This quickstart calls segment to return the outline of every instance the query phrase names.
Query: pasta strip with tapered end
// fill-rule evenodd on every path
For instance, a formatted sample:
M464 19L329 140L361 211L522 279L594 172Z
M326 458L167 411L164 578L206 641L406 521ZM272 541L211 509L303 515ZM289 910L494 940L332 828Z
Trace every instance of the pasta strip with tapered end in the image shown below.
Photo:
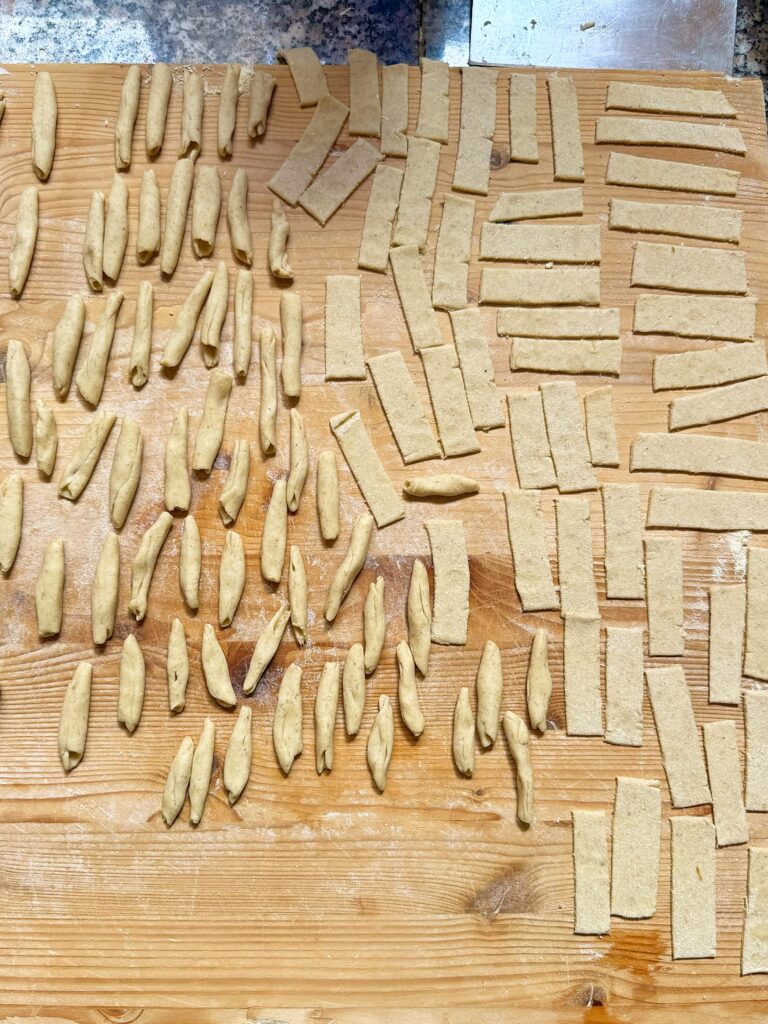
M487 749L495 743L498 733L503 687L503 673L501 655L498 646L491 640L487 640L484 646L478 668L476 680L477 714L476 721L477 733L482 747Z
M757 441L751 441L728 437L662 433L652 434L640 433L632 443L630 462L631 472L636 470L738 477L760 480L768 479L768 443Z
M255 646L243 685L243 694L248 695L254 691L264 672L271 662L277 651L290 618L289 604L285 603L280 606L262 632Z
M252 710L248 705L242 704L226 750L223 771L223 781L230 805L234 804L239 798L248 782L252 766Z
M744 660L743 666L744 674L755 679L768 681L768 638L765 627L768 615L768 549L751 544L747 547L746 604L746 626Z
M351 410L331 418L330 425L361 492L376 520L377 526L381 528L404 517L405 511L403 503L384 468L358 411Z
M28 459L32 452L33 433L30 398L31 372L28 355L23 342L16 339L10 339L7 344L4 372L6 386L5 391L8 432L12 447L17 456L22 459Z
M139 219L136 245L137 249L137 257L140 264L148 263L159 253L161 242L161 208L160 193L154 168L148 168L142 175L139 197Z
M736 117L738 113L720 90L700 89L650 85L632 82L609 82L605 106L607 110L614 109L644 112L674 114L685 114L718 117Z
M120 554L120 543L118 534L110 530L105 539L96 566L92 587L91 599L92 638L95 645L100 646L106 643L114 631L119 592Z
M126 170L130 168L132 156L133 133L139 107L141 87L141 68L137 65L132 65L126 73L122 89L118 115L115 124L115 134L114 143L115 163L117 170Z
M422 56L420 60L421 72L421 89L419 110L415 136L441 143L448 143L449 113L449 64Z
M344 715L346 731L348 736L353 736L358 733L364 712L366 692L366 683L363 645L357 641L348 649L342 672L342 692Z
M459 520L446 520L432 519L425 523L432 554L434 574L434 596L431 629L431 638L434 643L466 645L469 610L470 572L463 521Z
M300 196L305 192L322 165L340 133L349 112L347 106L331 96L325 94L319 100L311 121L289 155L267 184L269 189L291 206L295 206Z
M266 129L268 115L277 79L269 73L252 69L251 78L249 111L248 116L248 134L253 140L262 136Z
M763 341L739 345L728 345L713 349L680 352L656 356L653 366L653 390L664 390L713 387L755 378L768 374L768 362Z
M746 293L748 286L744 253L732 250L676 245L664 243L636 242L630 280L630 285L663 289L709 293Z
M143 457L143 437L138 423L125 416L122 422L113 460L109 483L108 502L110 518L115 528L119 530L124 525L139 483Z
M265 455L274 454L276 445L277 383L276 339L274 330L270 327L262 327L259 335L260 381L259 434L261 451Z
M619 467L619 457L613 411L613 387L607 386L588 392L584 397L584 409L588 443L593 466L602 466Z
M170 67L164 63L158 63L153 66L148 99L146 118L146 151L149 158L157 157L162 148L165 131L168 108L173 81Z
M642 157L612 151L609 156L606 172L606 184L684 192L698 192L715 195L736 196L740 175L740 171L719 167Z
M303 749L302 730L302 711L301 688L302 667L294 661L285 671L280 684L273 723L273 744L282 771L287 775L290 771L296 757L300 755Z
M489 222L494 223L500 222L504 223L522 220L579 215L583 214L583 190L579 187L573 188L557 188L531 192L502 192L489 215Z
M165 368L172 369L178 366L186 353L192 340L200 313L205 303L213 282L214 272L208 269L203 275L183 303L175 320L174 325L166 343L160 361L160 365Z
M319 775L332 770L334 748L333 737L339 697L341 668L338 662L326 662L318 684L314 709L316 769Z
M163 511L143 535L132 564L131 587L131 595L128 607L129 612L141 623L147 613L148 596L158 557L173 523L173 518L167 511Z
M169 707L171 712L176 713L181 712L185 705L186 691L189 678L189 660L186 637L183 625L178 617L173 619L169 635L166 663L166 674L168 687Z
M616 916L634 920L652 917L656 913L661 833L661 798L658 783L654 780L617 777L612 829L611 896L611 913Z
M144 700L146 673L144 657L135 635L129 633L124 642L120 660L117 717L118 723L123 724L129 733L134 732L140 720Z
M129 197L127 181L124 175L115 174L108 198L105 219L102 266L104 277L111 283L115 283L119 276L127 246L128 234L128 205Z
M236 706L237 700L232 686L229 668L226 656L216 636L213 626L207 622L204 626L201 653L202 668L206 686L212 698L224 708L231 708Z
M24 190L20 198L14 231L12 236L9 257L9 283L11 298L18 298L23 291L30 269L34 253L38 229L38 189L33 186Z
M333 622L337 615L342 602L347 595L362 568L366 558L374 524L373 516L368 513L362 513L357 519L353 527L347 551L334 576L328 590L324 612L327 622Z
M549 558L544 518L541 512L539 492L507 489L504 493L509 538L514 566L515 586L524 612L558 609L560 603L553 582Z
M381 107L377 59L375 54L367 50L351 48L348 53L350 105L349 133L353 136L365 136L379 138L381 134Z
M241 438L236 440L231 458L229 474L224 488L219 499L219 509L222 520L225 526L232 526L236 521L246 494L250 467L250 447L247 440Z
M194 160L191 156L177 160L172 173L168 189L164 227L160 255L160 269L165 276L172 276L178 263L186 227L187 214L194 180Z
M600 270L592 267L578 268L529 269L491 267L481 269L479 304L522 306L567 306L571 305L600 306Z
M609 207L609 227L616 230L676 235L722 242L739 242L742 228L742 212L737 210L693 204L644 203L612 198Z
M472 478L450 473L448 474L440 474L424 477L410 477L405 480L403 486L403 493L416 498L445 498L450 499L459 498L478 493L480 484Z
M386 637L386 618L384 598L384 578L378 575L376 579L370 586L364 602L363 615L364 657L364 667L366 675L373 673L378 665Z
M220 560L219 577L218 619L220 628L226 628L232 624L243 593L246 576L246 567L245 552L242 538L234 529L226 532Z
M752 847L749 851L749 861L741 959L741 975L761 973L768 973L768 849Z
M180 157L191 156L195 158L199 155L202 144L202 123L204 108L205 84L201 76L191 71L186 70L184 76L181 122L181 131L179 153Z
M281 373L284 394L290 398L299 398L301 394L301 370L303 317L301 296L292 292L283 292L280 301L280 314L283 350Z
M432 615L430 597L429 579L424 564L418 559L414 559L411 574L407 599L406 613L408 633L408 642L416 666L423 676L427 674L431 644L431 631Z
M287 253L287 244L290 233L290 223L283 207L279 199L275 198L272 203L271 226L268 248L268 260L272 276L279 279L294 280L294 273L289 263Z
M305 564L298 546L292 545L290 550L288 580L288 593L291 623L295 640L299 646L303 646L307 643L308 615L307 611L308 591Z
M424 349L421 355L431 401L443 450L447 457L471 454L481 450L477 440L463 377L455 347L450 344Z
M196 435L193 453L192 466L195 471L209 475L220 448L224 432L229 399L233 383L232 376L218 369L214 369L210 373L203 411Z
M711 491L702 489L663 487L651 487L646 524L646 528L679 529L728 532L740 530L759 532L768 532L768 494L742 491Z
M227 64L222 84L218 108L217 133L217 149L219 157L224 158L232 156L232 144L235 130L241 71L240 64Z
M288 511L294 513L298 511L309 467L309 449L303 417L297 408L292 408L289 413L290 425L290 469L286 487L286 499Z
M379 697L378 711L370 732L366 750L367 761L375 783L381 793L386 787L387 774L392 754L394 739L394 719L389 697L382 693Z
M199 606L199 584L201 572L202 555L199 529L193 515L187 515L184 520L180 550L179 567L179 579L182 595L188 607L193 610L197 610Z
M63 312L54 330L51 347L51 360L53 388L57 398L61 400L66 399L69 389L75 363L80 346L85 319L85 305L82 295L74 294L68 299Z
M748 811L768 812L768 692L749 690L744 693L745 768L745 804Z
M58 636L61 630L63 611L65 576L65 552L63 538L53 538L47 545L44 553L40 571L35 584L35 603L38 635L41 639Z
M533 822L534 784L530 750L529 732L523 720L513 712L507 711L502 717L502 723L509 748L516 767L517 818L524 825L529 825Z
M671 910L672 960L715 957L716 948L715 829L708 818L676 816L670 819L671 831Z
M671 295L642 295L635 302L633 330L638 333L672 334L687 337L740 341L750 341L754 340L757 300L753 298L741 298Z
M725 421L768 409L768 375L673 399L669 407L669 429L673 431Z
M181 406L175 413L166 443L164 457L164 501L166 509L170 512L178 511L187 512L191 501L191 486L189 478L187 448L188 450L188 410Z
M608 819L605 811L581 810L572 810L573 836L574 887L574 932L578 935L604 935L610 931L610 866L608 848Z
M643 631L641 627L608 626L606 630L605 674L606 688L605 741L617 745L638 747L642 745L643 735Z
M474 771L474 731L475 723L470 700L468 687L460 687L454 710L453 725L452 748L455 767L460 774L470 778Z
M18 474L10 474L4 478L0 486L0 570L3 574L10 572L15 560L21 539L23 516L23 480Z
M497 317L497 329L499 334L520 337L583 339L590 338L620 338L620 318L618 308L550 308L516 307L499 310Z
M212 165L198 166L195 176L192 203L191 233L192 247L196 257L206 257L213 253L217 228L221 209L221 184L218 169Z
M190 815L190 824L197 825L201 819L207 797L213 768L215 736L215 727L213 721L207 716L204 721L200 737L194 752L189 783Z
M546 629L540 628L535 632L531 647L526 682L526 704L531 728L543 734L547 731L547 716L552 690L552 682L548 659L548 634Z
M710 803L711 798L700 739L693 712L690 693L682 667L677 665L663 668L646 668L645 672L649 695L673 808L681 808Z
M279 583L282 577L286 546L287 528L287 488L285 479L277 479L274 483L271 498L265 515L261 546L261 571L263 578L269 582Z
M129 365L129 376L132 384L136 389L145 385L148 379L151 350L154 297L152 284L147 279L140 282L137 294L134 324L134 330Z
M218 365L219 351L221 332L227 312L229 296L229 278L227 265L224 261L220 261L217 266L205 306L201 328L201 346L204 365L209 369Z
M235 172L227 201L227 220L233 254L236 259L250 268L252 262L252 239L247 210L248 178L244 167L239 167Z

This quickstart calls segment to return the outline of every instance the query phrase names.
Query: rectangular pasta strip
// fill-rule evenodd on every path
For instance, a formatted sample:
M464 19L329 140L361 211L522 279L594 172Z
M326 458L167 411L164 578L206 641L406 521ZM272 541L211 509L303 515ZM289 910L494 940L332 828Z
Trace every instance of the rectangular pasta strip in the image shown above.
M583 413L575 384L569 380L540 384L545 420L551 453L556 473L558 489L564 493L573 493L597 488L598 484L592 468Z
M359 488L371 511L379 528L383 527L404 517L405 512L403 504L384 468L358 411L351 410L331 418L330 425Z
M768 549L750 543L747 549L745 650L743 669L744 675L764 681L768 681L768 631L765 626L768 621Z
M301 196L306 190L322 165L341 131L349 112L348 107L330 95L323 95L319 99L311 121L287 158L267 184L270 189L291 206L295 206Z
M412 136L408 140L408 149L395 229L392 242L393 246L414 245L422 252L426 244L433 197L436 185L440 158L440 143Z
M599 618L584 617L580 615L568 615L565 619L563 648L566 731L568 735L593 736L603 735L602 703L600 689L600 638L601 622Z
M746 154L746 147L740 131L734 126L671 120L666 119L614 116L610 117L599 117L596 122L595 139L596 144L606 144L684 147L717 151L742 155Z
M573 305L598 306L600 302L600 271L595 268L576 268L528 269L488 267L481 270L480 304L523 306L550 306Z
M450 314L455 346L464 382L467 399L474 428L485 431L505 425L501 396L496 386L490 348L484 332L483 313L474 307L469 309L454 311Z
M598 374L620 376L623 343L618 339L567 339L513 338L510 351L510 369L514 371L532 371L549 373L580 374Z
M741 968L742 976L758 973L768 973L768 848L753 848L749 850L747 890L743 932Z
M431 401L443 450L447 457L476 453L480 449L475 433L462 375L454 345L443 345L422 350L421 354Z
M610 385L588 392L584 398L584 407L588 442L592 466L618 467L619 463L619 455L613 413L613 389Z
M573 78L568 75L555 73L548 76L547 81L551 121L554 168L554 177L556 181L584 181L584 163L577 95Z
M407 465L420 461L440 457L440 448L423 406L416 387L401 353L396 350L369 359L369 366L380 400L404 462Z
M730 169L683 162L635 156L612 151L609 155L606 173L606 184L643 188L733 196L737 194L740 172Z
M537 137L536 96L536 76L532 74L521 74L512 72L509 77L508 96L508 105L510 136L510 158L511 162L538 163L539 157Z
M403 176L403 170L394 166L380 163L375 171L363 226L358 263L359 268L385 273L387 269L393 226L398 206Z
M744 253L732 250L676 245L664 243L637 242L635 245L630 284L635 286L708 293L747 293L746 263Z
M643 631L641 627L626 627L608 626L606 630L606 705L605 742L617 745L638 747L642 745L643 735L643 692L644 688L643 665Z
M559 601L552 577L547 545L545 521L541 512L539 492L507 489L504 493L509 538L514 566L515 586L524 612L558 609Z
M740 344L731 344L712 349L665 354L655 357L653 367L653 390L690 389L706 387L714 387L749 379L768 374L768 362L763 341Z
M593 935L607 934L610 930L610 880L608 842L608 819L604 811L572 810L573 842L575 919L574 934Z
M326 277L325 302L325 380L364 380L366 376L361 319L360 277L348 275L330 275Z
M432 305L423 272L417 246L410 245L391 249L389 255L396 287L414 350L419 351L428 347L442 345L443 341L437 316Z
M601 260L600 225L555 225L487 223L482 225L480 241L480 259L528 262L581 263L595 263Z
M611 914L633 920L650 918L656 913L661 835L661 798L658 783L652 780L617 776L612 829Z
M453 179L453 189L460 191L487 196L496 117L496 87L498 72L495 68L469 66L461 68L461 107L459 140Z
M497 332L501 335L525 337L576 339L589 338L620 338L620 323L619 310L615 308L512 307L499 310L497 317Z
M665 656L682 656L684 652L683 609L684 604L683 589L683 567L682 544L678 537L647 536L644 541L648 626L648 649L650 657Z
M617 109L644 112L721 117L735 117L737 112L720 90L698 89L624 82L609 82L607 92L606 109Z
M714 957L716 953L715 831L707 817L676 817L670 818L671 834L671 903L672 959L693 959Z
M299 199L299 205L323 226L360 185L374 170L382 158L382 154L365 139L359 138L326 170L313 181Z
M712 796L713 816L718 847L742 844L748 842L748 823L742 795L743 789L736 728L733 719L704 723L703 735L710 789Z
M744 693L745 763L745 805L747 811L768 812L768 691L759 691L749 690Z
M421 71L421 93L417 124L414 134L417 137L447 144L449 121L449 67L447 63L423 57L420 59Z
M709 803L711 799L698 729L696 725L687 682L681 666L676 665L662 668L646 668L645 674L664 767L673 807L682 808Z
M752 379L673 399L669 408L669 429L673 431L730 420L768 409L768 376L761 376Z
M746 606L746 588L744 584L726 586L718 585L709 587L709 656L708 660L709 702L716 704L736 705L740 704Z
M565 187L538 191L513 193L509 192L502 192L491 211L489 221L493 223L566 216L583 214L583 190L579 187Z
M375 54L365 49L352 48L348 51L350 104L349 133L353 136L365 136L379 138L381 134L381 104L377 58Z
M607 483L602 486L605 541L606 595L608 599L644 599L644 559L642 543L642 515L640 489L638 484Z
M759 532L768 532L768 494L742 491L712 491L699 489L664 487L658 486L651 488L646 524L648 528L682 529L730 532L740 530Z
M537 391L528 393L515 390L507 393L512 449L520 488L524 490L545 489L556 485L556 477L546 430L541 393Z
M558 560L559 568L561 613L563 618L598 619L599 611L593 568L593 554L589 500L581 497L560 497L555 500Z
M691 296L644 295L637 298L635 305L633 330L638 333L652 333L718 340L749 341L754 340L757 300L753 298L738 298Z
M444 201L442 217L436 246L432 293L432 303L435 308L450 310L462 309L467 306L467 291L475 206L474 200L447 195Z
M450 645L466 645L469 604L470 575L463 521L459 520L446 520L432 519L425 523L432 554L434 577L434 589L431 637L434 643Z
M742 226L742 211L694 204L647 203L611 198L609 202L609 227L617 230L676 235L707 240L739 243Z
M768 479L768 443L721 436L654 433L640 433L631 444L630 471L652 471L706 475L740 477L750 479Z
M409 81L409 68L407 64L384 65L381 70L382 82L381 119L381 153L386 156L405 157L407 153L408 103Z

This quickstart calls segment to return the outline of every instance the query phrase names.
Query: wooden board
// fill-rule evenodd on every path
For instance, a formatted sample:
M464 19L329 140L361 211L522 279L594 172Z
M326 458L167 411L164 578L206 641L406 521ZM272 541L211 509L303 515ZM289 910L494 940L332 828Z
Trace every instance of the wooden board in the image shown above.
M501 489L516 483L507 428L481 436L482 454L450 462L450 469L479 476L482 492L458 505L409 504L405 520L376 534L369 561L330 631L321 620L325 591L363 501L341 457L342 533L335 547L322 546L314 512L314 456L334 446L328 416L358 406L393 479L400 485L406 475L371 383L323 383L323 279L328 272L354 273L369 185L367 182L322 230L301 210L291 213L290 258L305 305L304 393L313 467L289 540L302 546L311 584L311 643L304 654L305 751L287 780L282 777L270 743L276 689L284 666L297 656L287 641L253 698L255 750L250 786L233 809L222 794L221 761L234 718L207 699L198 658L203 623L215 620L218 556L225 533L216 508L235 437L252 441L251 485L237 528L244 535L250 574L235 625L223 634L235 685L241 685L254 641L277 597L263 585L257 567L270 480L286 469L288 425L283 405L277 457L262 460L257 442L258 364L244 386L235 386L221 455L209 481L194 481L193 508L203 533L204 573L200 614L184 612L177 581L180 521L168 538L150 593L148 619L136 630L148 664L147 695L141 725L130 737L116 724L116 692L120 640L135 627L127 612L130 563L142 532L162 507L162 449L174 409L186 402L197 427L207 373L196 341L173 380L158 374L158 355L180 303L201 273L187 236L177 274L162 282L157 264L139 269L135 258L138 183L146 164L143 146L146 86L135 132L129 249L119 284L126 294L101 407L128 413L140 422L145 438L144 471L135 503L123 531L120 615L115 637L102 653L90 646L90 582L107 522L106 491L116 430L83 497L76 505L56 498L55 484L40 482L34 466L21 467L26 489L25 530L16 565L0 588L0 1003L6 1011L74 1021L131 1020L145 1007L144 1021L668 1021L672 1009L708 1007L697 1019L758 1019L764 1009L765 979L738 977L747 848L717 851L718 955L714 962L671 962L667 785L662 784L665 823L658 911L652 921L613 922L610 936L574 937L570 812L576 806L610 809L617 773L663 779L662 765L647 703L643 746L638 751L564 736L561 626L557 613L522 615L513 584ZM58 147L50 183L41 186L39 247L21 304L7 299L7 251L20 191L33 182L29 138L33 69L15 66L2 79L8 106L0 129L0 339L19 336L30 349L36 396L51 401L50 333L67 297L87 290L80 253L91 190L108 191L113 175L113 130L124 70L118 67L53 67L59 101ZM376 794L364 762L378 692L396 693L394 645L404 635L405 594L413 556L429 557L423 519L461 515L466 524L472 577L469 642L465 648L434 648L428 680L420 687L427 726L418 744L407 737L396 714L395 750L386 794ZM452 710L459 685L473 687L478 658L486 638L503 649L506 707L522 712L527 653L534 628L546 624L552 633L553 730L535 742L536 823L527 833L516 824L512 765L503 741L477 758L475 776L460 779L450 759ZM586 146L585 221L606 224L608 196L631 194L603 184L609 148L590 144L611 78L722 87L738 110L747 158L686 151L660 155L741 169L738 198L716 201L745 211L743 246L752 292L762 298L768 287L768 156L761 84L707 75L575 72ZM272 196L265 187L311 115L301 110L284 67L265 139L254 145L246 139L246 102L240 104L233 161L220 163L214 151L219 68L203 68L208 86L202 162L218 163L228 192L234 166L249 170L249 212L256 248L254 326L277 323L280 290L268 277L265 254ZM330 776L317 778L313 757L313 696L323 663L361 636L362 597L378 572L385 577L389 636L380 667L370 681L361 737L347 742L339 714L334 768ZM598 471L601 480L626 480L630 440L640 430L665 430L667 395L653 395L652 356L689 346L666 337L632 338L629 235L603 231L602 305L620 305L626 352L621 380L615 384L622 468ZM685 535L686 661L698 722L734 717L743 738L740 712L707 705L707 586L744 577L744 536ZM160 820L163 779L181 736L197 734L209 713L217 724L215 775L203 822L190 829L186 813L169 832ZM541 162L536 167L507 163L506 70L499 75L496 145L489 197L477 200L476 230L502 189L548 185L553 178L544 74L537 76ZM417 358L412 353L391 276L363 273L364 338L367 356L399 347L428 400ZM62 696L77 660L89 658L95 669L88 748L83 763L65 778L57 758L56 733ZM51 536L65 536L68 568L62 637L41 643L35 629L33 586L44 546ZM137 284L148 278L156 286L156 315L151 380L136 393L126 379ZM182 717L168 713L163 657L172 616L182 615L189 636L193 672ZM594 564L605 623L644 623L642 603L605 602L599 494L591 494ZM74 390L66 404L56 404L61 441L55 481L89 416ZM178 146L182 69L178 69L162 157L156 162L163 200ZM452 72L452 142L442 150L438 198L451 188L459 109L459 72ZM536 383L534 374L512 376L508 368L509 340L493 340L494 369L504 391ZM765 437L765 415L713 429L738 437ZM0 470L17 468L7 438L5 410L0 410ZM348 95L346 68L327 69L331 92L345 101ZM768 821L750 814L751 842L765 845ZM214 256L232 262L223 215ZM441 203L434 203L426 265L430 270ZM226 320L222 366L231 367L232 314ZM418 71L411 70L410 129L416 124ZM694 477L690 485L720 489L746 485ZM554 559L553 493L543 498ZM470 295L478 295L477 239L474 244ZM88 297L88 333L104 299ZM490 335L495 327L495 310L484 311ZM643 473L643 489L663 477Z

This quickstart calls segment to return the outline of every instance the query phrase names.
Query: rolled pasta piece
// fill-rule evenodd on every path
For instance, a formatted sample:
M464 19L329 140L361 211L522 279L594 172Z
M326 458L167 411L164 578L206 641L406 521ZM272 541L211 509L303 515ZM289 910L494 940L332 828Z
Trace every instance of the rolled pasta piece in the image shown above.
M268 246L268 260L271 273L275 278L293 280L294 273L288 261L286 249L290 230L290 223L280 200L276 198L272 202L271 229Z
M177 160L172 173L168 191L163 235L160 253L160 270L167 278L174 273L177 265L184 237L187 215L194 177L194 161L190 156Z
M356 735L360 727L365 706L366 686L364 663L364 652L362 643L354 643L347 652L342 675L342 696L346 731L349 736Z
M282 373L283 390L287 397L299 398L301 393L302 318L302 302L300 296L292 292L285 292L281 295L280 310L283 350Z
M134 331L129 363L129 376L132 384L136 389L145 385L148 379L151 350L154 297L152 284L147 280L142 280L139 285L137 296L134 323Z
M79 444L72 457L65 467L60 477L58 495L74 502L80 495L89 481L108 436L116 419L115 414L102 409L94 415Z
M331 622L335 619L341 604L358 575L365 561L373 529L373 516L365 511L358 518L353 527L347 552L335 574L328 591L324 613L327 621Z
M226 657L218 641L212 625L206 623L204 626L201 655L203 672L207 688L212 698L223 707L230 708L236 706L237 701L232 685Z
M37 72L35 79L32 115L32 165L37 177L43 181L47 180L51 171L55 153L57 118L57 100L52 76L47 72Z
M489 640L485 644L478 668L476 683L477 705L477 730L482 748L488 748L494 744L497 739L503 687L502 663L499 648L493 641Z
M266 455L274 454L276 446L277 384L276 339L274 330L270 327L261 327L259 343L260 351L260 383L261 396L259 418L259 434L262 453Z
M278 479L274 482L271 498L265 515L261 546L261 574L267 582L279 583L282 577L287 535L287 518L286 483L284 479Z
M248 119L248 135L254 139L263 135L266 128L267 118L276 82L275 77L271 74L254 69L251 76L250 93L250 101Z
M132 148L134 128L139 108L141 85L141 72L138 65L132 65L126 73L122 88L118 114L115 124L114 152L115 156L115 165L118 170L126 170L130 168L132 157Z
M219 574L219 599L218 606L219 624L222 629L231 625L240 602L245 584L246 572L245 552L242 537L234 531L227 531L221 555Z
M244 439L237 439L232 453L228 478L219 500L219 509L222 520L225 526L232 526L236 521L246 494L250 464L250 449L248 441Z
M209 377L202 417L198 426L193 453L192 465L194 470L209 475L220 448L223 437L229 399L233 382L232 377L219 369L213 369Z
M108 198L105 219L102 266L103 275L110 283L115 283L119 277L128 239L128 207L129 197L127 179L116 172Z
M471 778L474 770L474 743L475 721L472 711L468 687L460 687L454 711L452 745L454 762L458 773Z
M117 533L110 531L106 536L97 561L91 593L91 626L93 643L97 646L105 644L113 634L119 594L120 552L120 541Z
M158 556L172 526L173 518L167 511L163 511L144 534L132 564L131 595L128 607L129 612L141 623L147 612L148 595Z
M416 666L423 676L427 674L431 645L431 625L432 619L429 580L426 568L418 558L413 563L407 600L408 641Z
M540 627L535 633L531 648L529 664L526 682L526 695L529 720L532 729L545 733L547 729L547 713L552 690L552 681L548 661L548 634L546 629Z
M223 766L223 781L230 805L234 804L239 798L247 784L251 772L252 762L252 709L244 703L240 708L239 714L228 743Z
M33 435L30 400L31 372L27 352L23 342L16 339L10 339L7 344L5 366L6 398L6 408L10 441L14 451L19 458L27 460L31 454Z
M184 709L186 692L189 678L189 661L186 637L183 625L178 617L172 621L169 637L166 662L166 674L168 687L169 707L171 712L178 713Z
M189 509L191 498L191 486L189 476L187 451L188 445L188 410L184 406L176 411L166 443L164 457L164 501L166 509L170 512L178 511L185 512Z
M376 580L371 584L365 600L363 614L365 651L364 660L365 674L369 675L373 673L378 665L386 635L386 623L384 599L384 580L383 576L377 576Z
M11 298L18 298L23 291L31 265L34 253L38 228L38 189L32 185L23 191L19 203L14 231L12 236L9 257L9 283Z
M60 400L66 399L70 386L72 375L80 344L85 321L85 305L82 295L74 294L68 299L64 310L53 332L51 357L53 386L54 392Z
M179 365L187 351L192 340L200 313L206 300L213 281L213 271L207 270L201 277L180 308L170 335L165 345L160 361L161 366L168 368L174 368Z
M187 70L184 79L182 106L180 147L178 156L182 157L189 156L196 158L200 153L202 142L202 123L204 108L204 83L202 78L193 72Z
M299 507L301 497L308 472L309 450L303 418L297 408L291 408L289 416L290 420L290 470L287 485L287 505L289 512L295 513Z
M209 369L218 365L221 330L227 313L229 291L228 272L225 261L220 261L215 272L204 310L201 331L201 346L204 365Z
M124 416L114 454L110 477L108 498L110 517L115 529L119 530L123 526L137 489L141 472L143 453L143 438L138 423Z
M288 581L288 594L290 609L290 617L296 643L300 646L304 646L307 640L307 580L305 567L299 547L293 544L290 551Z
M58 735L58 747L60 760L66 773L77 767L84 756L88 727L92 674L92 667L89 662L81 661L77 666L65 693L60 716Z
M235 171L227 202L227 219L232 250L236 259L248 266L252 265L252 244L250 227L247 214L247 203L248 183L246 171L242 166Z
M415 671L415 663L409 645L404 641L399 641L396 650L396 656L398 668L398 696L401 718L414 737L418 738L423 731L425 723L419 702Z
M146 150L148 157L153 158L160 153L163 143L172 84L172 73L170 67L164 63L158 63L153 66L149 92L146 120Z
M220 158L230 157L232 153L232 144L236 123L237 106L239 95L241 69L239 64L228 64L225 72L220 95L218 111L217 138L217 148Z
M252 315L253 293L253 278L250 270L241 268L237 271L234 304L233 365L235 379L241 382L245 381L250 365L252 354Z
M116 290L109 294L104 309L91 338L85 359L75 378L76 386L84 400L93 406L98 405L103 389L109 357L115 334L117 317L123 301L123 292Z
M144 657L134 633L129 633L124 641L120 661L117 719L119 723L124 725L129 733L133 733L140 720L144 700L146 673Z
M216 232L221 206L221 188L218 170L215 166L206 165L198 167L195 179L192 206L192 245L194 253L197 257L206 257L211 255L214 249Z
M288 774L297 756L301 754L303 747L302 735L301 666L294 662L284 672L279 691L273 723L273 743L278 761L284 774Z
M319 776L325 771L331 771L333 766L333 739L340 687L340 666L338 662L326 662L318 684L315 705L315 743L316 769Z
M178 816L184 804L190 779L194 749L194 744L190 736L184 736L170 767L164 790L161 807L162 818L169 828Z
M381 793L385 790L388 770L391 760L394 738L394 718L389 697L382 693L379 697L378 711L370 732L367 744L367 761L375 784Z
M279 646L290 617L290 612L288 604L283 604L275 613L260 636L255 646L243 686L243 694L248 695L254 691L264 672L272 660Z
M478 493L479 487L478 482L470 478L456 474L441 474L430 477L412 478L404 480L403 491L410 496L419 498L430 497L455 498Z
M208 793L213 766L215 742L215 727L213 721L207 716L204 721L199 740L193 755L189 784L190 814L190 823L194 825L198 824L202 817Z
M65 579L65 560L64 541L60 538L53 538L47 545L35 588L35 600L38 634L41 639L58 636L61 630Z
M103 263L105 220L105 205L104 194L100 191L94 191L92 196L86 223L83 252L83 261L86 278L91 289L96 292L101 292L103 288Z
M23 480L18 474L8 474L0 485L0 571L7 574L11 569L14 563L20 543L23 520Z
M320 529L323 540L332 542L337 539L339 531L339 487L336 457L334 451L323 451L317 459L316 500Z
M517 808L517 816L520 822L527 825L531 825L533 818L533 776L530 753L529 732L523 720L513 712L507 711L502 717L502 722L509 748L516 766Z
M188 607L193 610L197 610L199 606L199 582L201 573L202 553L199 529L194 516L190 515L185 517L182 533L179 570L181 592Z
M161 208L160 193L154 168L148 168L143 172L139 196L139 214L137 240L137 257L140 264L146 264L160 252L161 234Z

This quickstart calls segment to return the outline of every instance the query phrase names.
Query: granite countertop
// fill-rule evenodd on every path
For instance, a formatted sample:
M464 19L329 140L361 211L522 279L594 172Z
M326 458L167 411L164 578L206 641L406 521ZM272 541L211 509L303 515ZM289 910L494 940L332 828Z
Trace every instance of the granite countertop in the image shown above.
M324 62L345 63L347 48L357 46L374 50L382 63L416 63L421 53L459 65L467 63L469 47L470 0L295 0L32 0L6 0L1 18L4 30L2 60L10 62L127 62L216 63L230 61L274 63L278 49L298 45L312 45ZM734 62L735 75L759 75L768 81L768 24L764 19L763 0L738 0Z

